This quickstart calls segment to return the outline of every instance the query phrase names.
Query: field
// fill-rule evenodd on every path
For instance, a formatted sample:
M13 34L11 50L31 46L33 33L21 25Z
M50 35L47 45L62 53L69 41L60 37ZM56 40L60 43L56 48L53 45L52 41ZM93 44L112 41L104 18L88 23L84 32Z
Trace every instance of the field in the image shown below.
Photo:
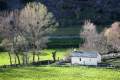
M59 59L62 59L65 54L66 54L69 49L65 50L66 49L45 49L41 55L40 53L40 60L52 60L52 54L51 53L56 50L57 50L56 58L58 59L59 56ZM0 65L8 65L9 63L9 57L7 53L8 52L1 52L0 55ZM31 62L32 60L32 56L29 56L30 60ZM14 62L14 58L12 61ZM37 61L37 56L36 59ZM32 54L31 53L31 55L32 55ZM13 57L14 57L14 56L13 55Z
M70 66L58 67L54 65L48 65L46 66L36 66L38 67L34 66L26 67L10 68L0 68L0 80L120 80L120 69L111 69L101 68L97 68L78 66ZM1 53L0 54L0 65L8 65L9 63L9 58L7 52ZM53 49L47 49L49 50L44 50L44 54L41 54L40 59L43 60L52 60L51 52L55 50ZM68 49L61 49L57 50L57 58L58 56L61 60L65 54L66 53L70 50Z
M0 69L0 80L120 80L120 70L103 69L99 68L101 69L94 68L80 67L25 67L23 68L14 68Z

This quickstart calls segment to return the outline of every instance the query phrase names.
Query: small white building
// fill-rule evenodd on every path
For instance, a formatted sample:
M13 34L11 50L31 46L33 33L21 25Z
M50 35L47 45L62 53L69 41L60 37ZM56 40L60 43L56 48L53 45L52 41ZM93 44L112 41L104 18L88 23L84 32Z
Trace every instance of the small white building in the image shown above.
M71 63L74 64L87 65L93 65L97 66L97 64L101 62L101 56L98 52L94 51L74 51L73 53L72 51L71 58Z

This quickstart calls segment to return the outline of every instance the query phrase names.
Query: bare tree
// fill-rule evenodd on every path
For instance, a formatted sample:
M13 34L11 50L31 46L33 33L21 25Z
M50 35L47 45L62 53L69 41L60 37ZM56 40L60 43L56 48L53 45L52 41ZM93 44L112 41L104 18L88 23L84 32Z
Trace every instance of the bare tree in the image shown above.
M20 56L21 55L23 58L22 57L23 62L24 66L25 65L29 63L29 61L28 57L29 51L27 45L28 47L28 43L25 38L26 37L24 37L21 35L20 35L16 37L16 50Z
M8 52L9 57L10 61L10 65L12 65L12 61L11 50L12 45L11 40L11 35L9 34L10 32L8 29L8 25L9 21L7 19L8 15L9 17L9 12L7 11L3 12L1 12L0 15L0 32L3 39L1 44Z
M84 41L84 45L83 43L82 47L88 50L93 50L95 47L95 43L98 36L98 34L96 30L96 26L92 23L89 21L85 21L84 25L83 26L82 33L81 31L80 35L83 39Z
M10 40L6 39L3 39L5 40L2 40L1 46L2 46L7 50L9 57L10 65L12 65L12 58L11 53L12 55L11 50L12 43L8 41Z
M34 2L32 3L27 4L25 8L21 10L20 17L20 25L23 29L23 33L25 38L26 38L30 45L33 52L33 62L35 62L35 59L36 51L39 52L37 51L42 49L41 48L45 47L45 45L48 40L47 34L54 30L55 25L56 27L56 22L54 18L52 13L48 12L47 8L43 5L43 4Z
M109 52L110 52L114 49L113 46L108 43L107 39L104 35L105 31L102 32L98 35L94 44L95 44L94 50L95 50L102 54L109 54Z
M20 63L19 53L18 55L19 52L18 53L16 46L17 48L17 43L16 45L17 41L17 37L19 36L19 29L18 22L19 24L18 20L19 16L19 12L17 9L16 11L12 11L9 13L10 14L1 20L3 20L1 24L1 26L2 30L1 28L2 36L3 36L5 40L6 39L9 41L6 41L10 43L9 47L10 47L9 51L10 49L10 53L14 53L17 58L18 62L19 65ZM7 47L7 44L6 45ZM9 55L10 57L10 54ZM16 62L16 59L15 60ZM11 61L10 62L11 64Z
M97 33L96 28L94 24L88 21L86 22L85 23L83 27L83 30L80 35L85 39L84 43L82 47L87 50L95 50L102 54L108 54L112 53L119 52L120 44L120 38L119 40L120 34L120 29L119 25L120 23L118 22L112 24L111 28L106 29L102 32L99 34Z
M108 43L112 45L114 49L115 50L119 52L120 52L120 22L114 22L111 26L111 27L106 30L104 35L106 36Z

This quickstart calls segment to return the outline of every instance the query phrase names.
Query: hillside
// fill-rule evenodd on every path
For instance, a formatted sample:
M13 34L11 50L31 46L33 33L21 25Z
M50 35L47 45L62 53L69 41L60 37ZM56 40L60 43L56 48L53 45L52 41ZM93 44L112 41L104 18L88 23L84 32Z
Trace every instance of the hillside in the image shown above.
M60 1L56 0L41 0L44 4L48 6L49 10L53 12L56 16L61 24L61 26L68 27L70 26L74 27L72 26L77 26L81 24L85 19L90 19L95 23L99 25L102 25L111 24L111 22L118 20L120 20L120 1L118 0L58 0Z
M98 31L100 31L112 24L115 21L120 21L120 0L35 0L36 1L40 2L47 6L48 10L53 13L60 25L59 26L58 30L53 34L50 35L55 39L57 38L58 39L54 41L55 44L53 45L58 45L59 42L60 46L62 43L69 43L70 46L73 46L75 41L78 45L81 41L79 40L71 39L71 35L73 39L74 37L72 36L76 36L76 38L79 38L79 34L81 27L81 26L86 19L89 19L97 25L98 25L97 27ZM0 0L0 10L7 10L7 9L11 10L18 9L22 9L25 5L27 3L34 0L10 0L12 1L6 0ZM63 39L65 39L64 40L60 40ZM68 38L66 39L63 38ZM50 45L52 44L51 42ZM54 36L56 37L53 37Z
M37 1L39 1L46 5L49 11L53 12L57 19L61 25L59 26L68 27L72 26L77 26L81 24L85 19L90 19L95 23L101 25L111 24L113 21L120 20L120 0L35 0ZM22 8L22 5L26 4L22 2L27 1L34 1L34 0L10 0L12 1L6 0L7 1L2 0L0 1L1 5L0 3L0 8L7 9L7 8L12 9Z

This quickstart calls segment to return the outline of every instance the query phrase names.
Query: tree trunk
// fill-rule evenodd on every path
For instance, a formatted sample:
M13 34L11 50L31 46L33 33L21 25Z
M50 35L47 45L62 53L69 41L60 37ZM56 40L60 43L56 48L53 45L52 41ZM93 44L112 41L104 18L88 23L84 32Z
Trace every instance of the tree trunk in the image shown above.
M10 65L12 65L12 59L11 54L12 53L8 52L9 57Z
M26 60L25 61L27 65L29 61L29 59L27 53L25 54L25 58Z
M16 52L16 56L18 60L18 64L20 65L21 64L20 59L18 54Z
M22 56L23 64L24 66L25 64L25 56L23 52L23 58Z
M37 56L38 58L38 63L40 59L39 55L37 55Z
M35 58L36 50L35 40L33 40L33 64L35 62Z
M33 53L33 64L35 61L35 50Z
M22 56L22 64L24 65L25 64L24 61L24 53Z
M15 66L16 64L17 59L16 61L16 55L15 58Z
M23 65L29 64L28 63L29 61L27 53L23 53Z
M55 56L53 56L53 60L55 63L56 59Z

